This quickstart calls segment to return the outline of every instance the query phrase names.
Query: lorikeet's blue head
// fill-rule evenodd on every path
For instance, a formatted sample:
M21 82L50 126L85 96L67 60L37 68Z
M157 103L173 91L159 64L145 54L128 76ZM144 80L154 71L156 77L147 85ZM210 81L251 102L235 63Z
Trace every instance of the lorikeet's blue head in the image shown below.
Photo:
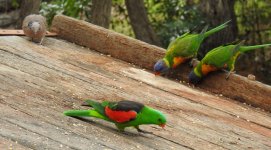
M165 60L161 59L159 60L158 60L154 66L154 69L155 75L159 75L165 73L169 70L169 66L166 64Z
M192 70L189 74L189 82L193 84L196 84L200 82L201 78L201 77L196 74L194 70Z

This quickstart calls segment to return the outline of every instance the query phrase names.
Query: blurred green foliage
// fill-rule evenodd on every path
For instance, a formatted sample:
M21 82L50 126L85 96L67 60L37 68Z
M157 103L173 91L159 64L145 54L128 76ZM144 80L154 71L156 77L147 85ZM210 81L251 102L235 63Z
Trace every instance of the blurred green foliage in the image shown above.
M84 19L88 18L90 10L89 7L89 2L92 0L52 0L49 2L46 1L41 3L41 7L40 12L43 16L46 16L49 26L50 25L54 16L58 14L62 14L73 17L79 19Z
M11 3L13 8L15 8L15 9L19 7L19 2L16 0L12 0Z
M170 41L183 34L195 28L200 26L204 23L202 18L198 9L198 5L186 5L187 1L188 0L148 0L146 1L145 1L149 16L151 24L159 37L160 37L163 47L166 48Z

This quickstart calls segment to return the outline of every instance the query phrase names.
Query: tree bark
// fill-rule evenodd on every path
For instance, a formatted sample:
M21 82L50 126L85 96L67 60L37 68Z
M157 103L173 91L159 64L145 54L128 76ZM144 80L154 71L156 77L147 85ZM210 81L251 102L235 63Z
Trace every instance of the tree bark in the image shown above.
M109 28L111 13L112 0L92 0L92 5L93 5L91 9L91 22L96 25L101 26L105 28Z
M20 9L21 9L20 13L20 17L17 22L17 27L15 27L19 29L21 28L23 19L27 16L31 14L37 14L39 13L40 3L41 5L41 0L22 0L20 6L21 4Z
M210 29L210 27L215 27L229 20L231 20L229 27L226 28L212 35L207 39L206 39L202 45L202 50L200 53L200 57L203 57L207 52L216 47L224 44L233 42L236 38L238 34L238 30L237 25L236 18L234 10L234 6L235 0L203 0L205 1L201 1L200 8L203 13L204 18L205 17Z
M141 40L150 44L161 46L161 43L157 35L156 35L149 22L146 10L144 5L144 1L142 0L125 0L125 3L127 7L128 13L131 23L133 30L137 39Z

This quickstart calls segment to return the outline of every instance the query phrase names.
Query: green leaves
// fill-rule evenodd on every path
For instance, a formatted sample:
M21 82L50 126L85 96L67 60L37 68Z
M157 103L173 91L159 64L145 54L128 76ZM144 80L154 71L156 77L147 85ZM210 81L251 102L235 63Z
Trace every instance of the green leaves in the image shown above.
M196 27L203 23L200 13L197 9L197 4L193 5L187 5L187 1L185 0L163 0L165 1L157 0L147 0L146 2L146 6L148 9L148 13L150 20L151 24L154 28L161 40L164 48L166 48L170 42L170 41Z
M62 14L73 17L74 18L82 19L86 20L88 16L87 11L89 8L89 4L91 0L52 0L50 3L46 2L42 2L41 4L41 8L40 13L47 18L48 24L50 25L54 16L58 14Z

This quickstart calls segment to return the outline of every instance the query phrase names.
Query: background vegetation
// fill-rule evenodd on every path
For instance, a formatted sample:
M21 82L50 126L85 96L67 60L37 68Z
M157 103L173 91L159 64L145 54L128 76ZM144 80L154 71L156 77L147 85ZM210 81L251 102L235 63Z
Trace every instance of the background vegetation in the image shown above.
M144 41L161 47L166 48L170 41L188 31L199 32L207 23L211 28L228 20L232 20L231 27L222 32L207 39L202 46L198 57L201 59L204 55L209 50L219 45L242 39L246 39L246 44L251 45L267 43L271 43L271 0L143 0L67 0L0 0L0 27L5 28L21 28L16 21L25 16L11 12L17 11L19 14L25 7L23 2L27 1L28 5L34 1L40 1L37 4L41 14L47 17L50 25L55 14L63 14L97 24L115 31ZM245 54L241 56L236 68L238 74L246 75L250 73L255 74L257 79L271 85L271 48L266 48ZM11 22L7 22L8 18L3 19L3 15L7 15L12 16ZM95 20L104 19L100 17L105 17L109 21L104 23ZM104 4L100 6L96 3Z

